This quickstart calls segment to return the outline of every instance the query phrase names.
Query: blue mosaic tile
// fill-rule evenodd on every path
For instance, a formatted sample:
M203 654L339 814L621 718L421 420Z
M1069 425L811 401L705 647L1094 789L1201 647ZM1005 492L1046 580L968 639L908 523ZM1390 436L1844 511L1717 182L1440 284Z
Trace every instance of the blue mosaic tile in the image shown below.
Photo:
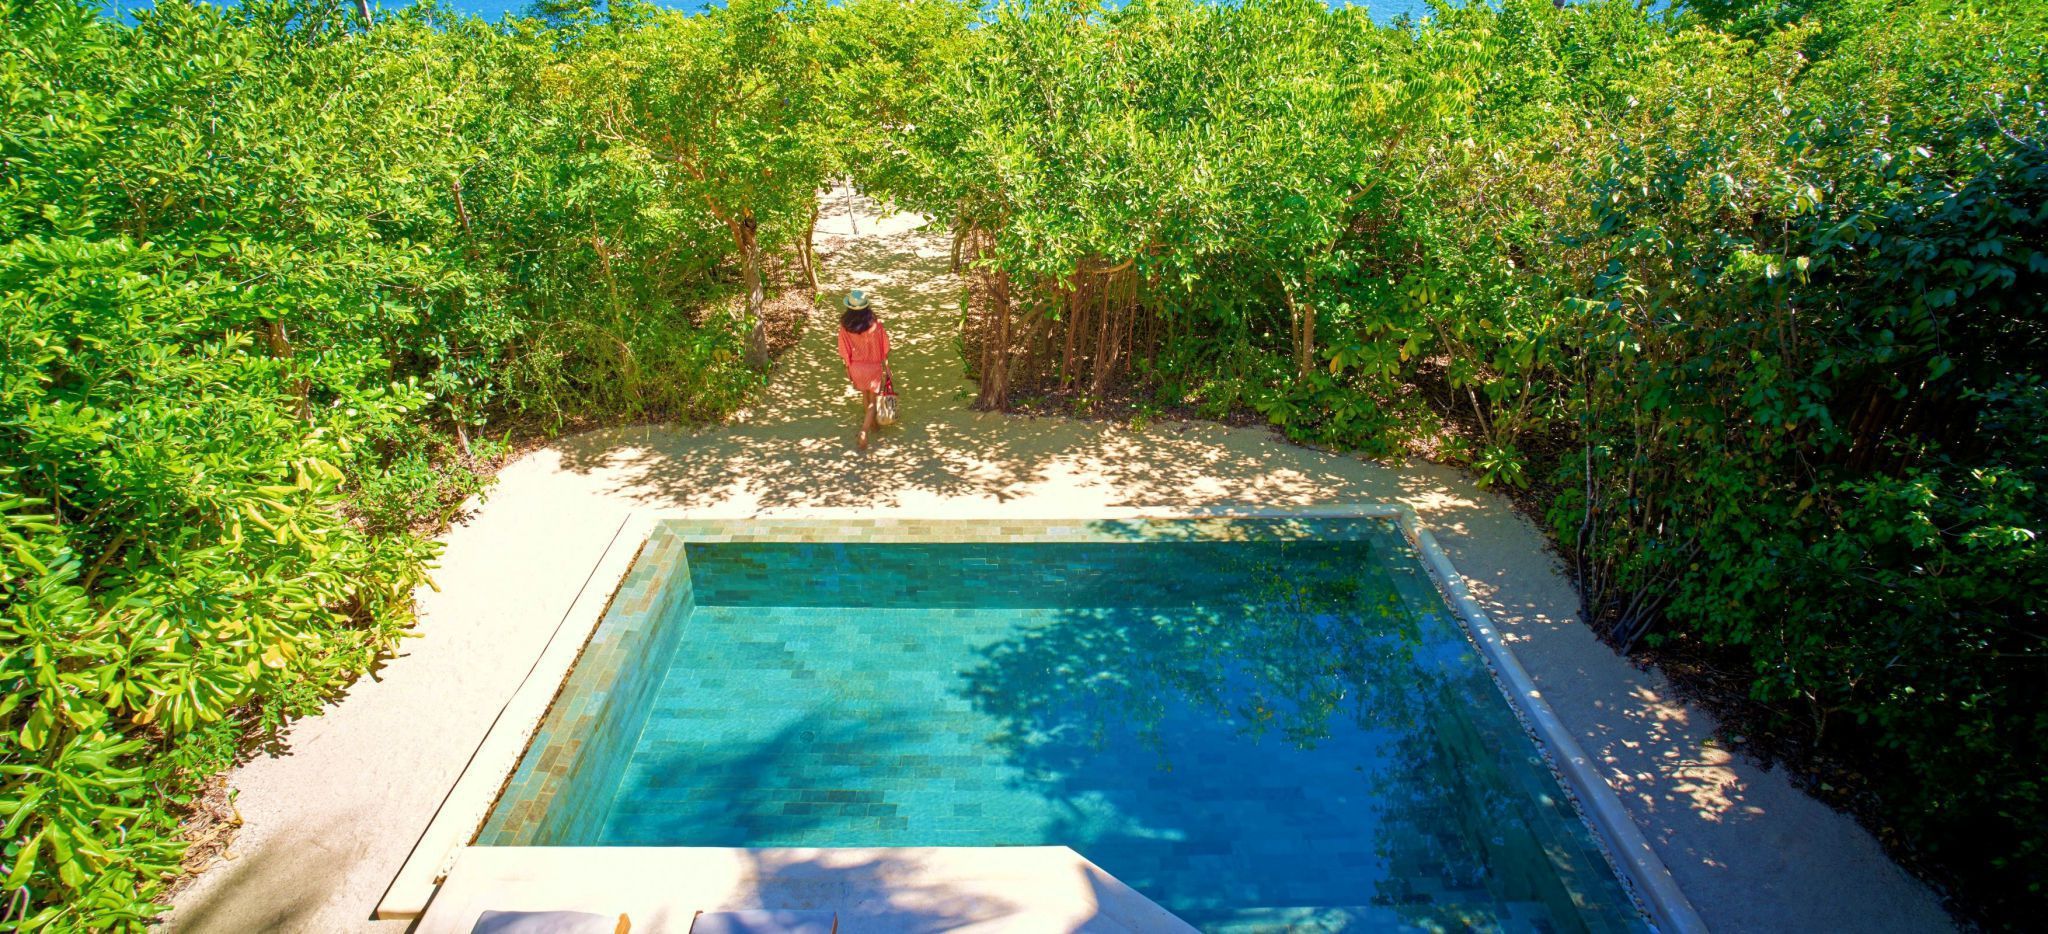
M1643 924L1583 825L1407 545L1386 521L1285 519L972 524L920 521L665 524L643 551L479 839L494 844L782 846L1068 845L1206 931L1460 929L1638 931Z

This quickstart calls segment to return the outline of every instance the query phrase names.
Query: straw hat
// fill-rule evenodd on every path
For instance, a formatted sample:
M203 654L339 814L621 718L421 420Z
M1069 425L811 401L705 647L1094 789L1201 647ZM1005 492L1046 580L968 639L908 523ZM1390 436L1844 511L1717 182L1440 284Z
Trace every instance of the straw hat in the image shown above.
M855 289L849 291L844 300L845 309L853 310L866 309L870 307L868 298L863 290Z

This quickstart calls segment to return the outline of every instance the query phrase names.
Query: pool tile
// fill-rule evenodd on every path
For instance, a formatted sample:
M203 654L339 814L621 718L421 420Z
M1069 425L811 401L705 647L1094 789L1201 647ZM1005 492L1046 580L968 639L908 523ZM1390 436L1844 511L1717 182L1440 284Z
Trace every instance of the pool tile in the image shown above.
M666 522L651 536L478 841L497 844L888 846L1065 843L1207 930L1381 927L1638 930L1641 922L1401 536L1386 519L1287 519L974 523L930 520Z

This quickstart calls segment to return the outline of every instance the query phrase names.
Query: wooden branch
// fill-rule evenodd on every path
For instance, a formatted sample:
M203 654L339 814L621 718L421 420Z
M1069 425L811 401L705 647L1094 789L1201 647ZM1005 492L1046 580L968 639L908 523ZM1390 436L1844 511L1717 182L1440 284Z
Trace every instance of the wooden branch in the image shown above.
M80 590L89 594L101 573L113 557L125 546L131 537L127 530L122 530L109 544L95 560L79 584Z
M451 179L449 187L452 193L460 224L466 236L473 236L472 224L470 215L466 208L461 182L459 178Z

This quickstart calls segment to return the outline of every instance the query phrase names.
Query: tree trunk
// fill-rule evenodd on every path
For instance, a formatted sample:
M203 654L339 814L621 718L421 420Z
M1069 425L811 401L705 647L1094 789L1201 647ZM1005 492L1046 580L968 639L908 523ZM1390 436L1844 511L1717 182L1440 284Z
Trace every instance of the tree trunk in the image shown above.
M459 178L450 180L449 186L460 225L466 238L465 253L474 260L476 254L472 221L466 206L461 182Z
M294 356L294 350L290 342L287 330L279 319L270 319L266 324L266 339L273 357L280 359L288 359ZM310 379L302 377L293 384L292 391L294 399L293 410L295 417L304 422L311 422L309 395L310 391Z
M765 293L759 252L757 221L750 213L742 213L732 225L732 231L741 256L743 283L747 293L746 319L751 323L747 346L747 358L749 365L758 369L765 368L769 362L768 347L762 310L765 303Z
M1100 296L1095 351L1092 362L1092 376L1090 384L1090 406L1097 404L1106 390L1113 364L1117 355L1116 336L1121 332L1114 318L1110 297L1112 274L1104 274L1098 285Z
M1316 312L1314 303L1302 305L1303 313L1300 372L1305 378L1316 365Z
M356 6L359 17L365 29L371 28L372 23L372 18L368 0L356 0Z
M1290 318L1290 332L1293 354L1297 367L1298 376L1306 378L1314 364L1314 306L1299 304L1295 300L1291 287L1282 282L1283 296Z
M810 290L815 294L819 288L817 273L817 263L813 244L816 224L819 216L819 210L814 200L803 240L800 247L800 254Z
M1063 299L1064 309L1063 313L1064 347L1060 363L1059 380L1062 389L1070 388L1073 384L1077 360L1076 353L1076 336L1085 326L1083 315L1084 304L1079 300L1079 276L1076 275L1076 289L1064 293Z
M983 354L980 392L976 402L976 407L987 410L1001 410L1007 406L1010 330L1009 285L1006 273L995 273L988 289L990 309Z

